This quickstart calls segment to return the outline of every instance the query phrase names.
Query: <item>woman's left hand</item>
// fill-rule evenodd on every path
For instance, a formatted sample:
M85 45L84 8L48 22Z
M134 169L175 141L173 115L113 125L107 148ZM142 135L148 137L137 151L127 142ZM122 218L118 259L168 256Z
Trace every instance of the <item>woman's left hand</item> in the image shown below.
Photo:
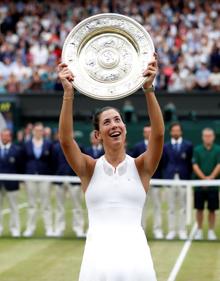
M154 53L153 59L148 65L147 69L143 72L143 76L147 78L146 82L144 83L143 88L146 89L152 87L153 82L156 76L158 67L157 59L157 55L158 54Z

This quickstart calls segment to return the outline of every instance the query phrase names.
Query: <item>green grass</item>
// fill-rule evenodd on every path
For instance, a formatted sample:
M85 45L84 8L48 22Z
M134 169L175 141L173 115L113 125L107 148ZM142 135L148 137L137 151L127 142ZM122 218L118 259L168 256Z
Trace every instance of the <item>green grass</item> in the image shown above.
M0 281L24 281L28 280L35 281L77 281L84 247L84 240L76 239L42 239L38 238L24 239L14 239L4 238L0 240ZM218 243L202 242L194 242L176 280L179 281L219 281L220 271L220 248ZM150 246L158 279L158 281L166 281L181 249L183 242L176 241L172 242L162 241L151 241Z
M12 241L11 239L6 239L0 242L0 247L1 251L0 260L1 264L0 269L0 281L23 281L27 280L36 281L46 281L77 280L77 278L80 266L83 249L84 241L76 240L69 240L61 239L63 240L47 239L17 239Z
M197 281L197 280L201 281L205 280L214 281L220 281L220 245L219 241L217 242L199 242L195 241L192 245L185 260L177 278L176 281Z
M77 239L71 229L71 223L72 215L70 202L67 199L66 208L66 213L67 227L64 238L45 238L42 219L39 217L37 230L33 238L20 238L14 239L10 237L8 226L8 214L4 216L4 223L5 229L3 237L0 240L0 281L77 281L84 247L85 240L81 239ZM219 241L215 242L204 241L200 242L194 240L178 275L175 281L220 281L220 245ZM166 281L185 242L176 240L174 241L158 241L152 240L152 207L149 200L148 215L148 223L147 230L149 243L158 279L158 281ZM25 229L26 213L26 208L20 210L22 231ZM164 228L166 228L166 206L165 202L163 207L164 217ZM25 193L21 191L20 198L20 203L25 202ZM220 238L220 221L217 217L217 228L218 235ZM3 208L8 208L6 203ZM54 193L52 199L54 205ZM207 222L205 228L207 233Z

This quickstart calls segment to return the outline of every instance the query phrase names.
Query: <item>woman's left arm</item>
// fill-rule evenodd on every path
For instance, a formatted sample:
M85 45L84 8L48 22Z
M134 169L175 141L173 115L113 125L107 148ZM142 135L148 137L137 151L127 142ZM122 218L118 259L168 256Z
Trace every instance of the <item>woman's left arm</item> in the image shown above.
M158 165L163 152L164 136L164 123L162 113L154 92L152 85L156 75L157 71L157 57L155 53L153 60L149 64L146 70L143 75L147 77L147 80L143 87L144 89L147 106L151 127L151 132L148 145L147 150L136 159L136 164L139 171L140 175L146 177L150 179L154 173Z

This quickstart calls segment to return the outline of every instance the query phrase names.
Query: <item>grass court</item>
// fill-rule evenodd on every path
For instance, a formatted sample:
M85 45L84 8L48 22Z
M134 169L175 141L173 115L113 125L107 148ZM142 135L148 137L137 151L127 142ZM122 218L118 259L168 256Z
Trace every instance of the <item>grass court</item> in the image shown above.
M78 281L78 277L85 241L84 239L77 239L71 229L71 204L67 199L66 208L66 213L67 227L64 238L48 238L44 237L43 223L39 217L37 231L33 237L29 238L11 238L8 228L8 221L9 215L7 212L7 204L4 205L5 214L3 216L5 228L3 235L0 239L0 281ZM175 281L220 281L220 240L212 242L205 240L200 242L193 241L176 277ZM152 209L151 202L149 199L148 206L148 219L147 234L158 279L158 281L167 281L174 266L186 241L168 241L164 240L158 241L152 239ZM26 208L21 208L20 212L22 232L25 228L26 214ZM220 221L219 214L217 214L217 234L220 239ZM164 202L163 210L164 222L164 228L166 228L166 203ZM25 195L22 191L19 204L26 202ZM207 224L205 230L207 233Z

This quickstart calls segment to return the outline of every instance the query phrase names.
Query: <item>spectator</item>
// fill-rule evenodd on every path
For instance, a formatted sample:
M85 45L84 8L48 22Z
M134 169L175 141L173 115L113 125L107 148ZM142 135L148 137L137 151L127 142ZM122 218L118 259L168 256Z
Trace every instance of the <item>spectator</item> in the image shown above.
M45 127L44 128L44 138L48 140L52 141L52 131L51 127L47 126Z
M66 194L66 188L69 193L72 206L72 228L75 233L77 237L85 237L84 226L84 216L82 206L82 198L81 187L79 183L68 183L55 183L56 197L56 203L55 222L55 231L54 236L59 237L63 236L65 229L66 225L65 220L65 206L64 206ZM76 176L76 175L71 168L67 162L64 155L59 142L57 142L53 147L53 157L54 169L55 175L70 176Z
M6 126L13 134L14 130L14 126L13 115L11 111L6 112L4 113L4 117L6 124Z
M30 54L32 58L33 64L38 66L39 65L45 65L47 63L48 59L48 49L46 45L40 41L41 42L35 42L30 48Z
M192 143L187 140L183 139L183 134L181 124L177 122L173 122L170 127L170 139L164 146L163 161L164 179L183 179L187 180L191 179L192 167L191 163L192 159ZM178 233L179 239L183 240L187 239L186 218L186 186L176 185L178 186L170 186L167 188L168 210L168 233L165 239L171 240L176 237L176 230ZM178 224L176 227L176 217L178 220ZM177 207L179 213L178 218L177 215Z
M215 139L215 134L212 128L205 128L202 132L202 144L196 147L194 151L193 160L193 170L195 174L196 178L203 180L209 180L213 179L218 178L219 174L220 164L220 147L214 143ZM196 211L196 218L198 225L198 229L195 235L196 240L203 240L203 229L202 231L204 213L205 203L209 204L207 207L209 211L208 220L209 224L208 237L209 240L215 240L217 239L216 235L214 231L216 215L215 212L219 207L219 188L211 186L203 186L199 187L196 187L194 193L194 204Z
M7 82L3 77L3 76L0 71L0 94L3 94L7 92L6 86Z
M103 148L101 144L97 138L95 132L96 131L92 131L90 134L90 140L91 146L86 148L85 151L85 153L89 155L95 159L99 158L100 156L104 154Z
M162 239L163 237L162 225L161 212L161 186L155 185L151 185L152 189L151 188L151 193L153 205L153 234L155 239ZM143 129L143 135L144 139L136 144L133 149L131 156L135 158L142 154L147 148L150 135L151 131L151 127L146 125ZM162 159L161 159L157 168L157 169L152 177L152 178L161 179L162 177ZM147 220L146 216L147 212L147 201L146 199L145 203L142 216L142 225L145 230L147 226L147 224L146 226Z
M195 80L195 73L194 75L193 70L188 67L184 66L184 67L181 71L180 75L184 84L184 88L186 92L191 91L195 88L196 83Z
M215 91L220 91L220 68L216 66L214 66L213 71L210 75L210 77L209 77L211 89Z
M23 81L22 77L31 78L37 74L35 72L27 75L26 71L28 67L28 74L31 67L36 72L40 71L42 65L53 67L60 61L62 47L65 39L68 34L73 27L82 20L88 17L99 13L110 12L123 14L131 17L141 23L150 33L158 50L159 57L161 58L160 65L161 70L158 76L156 87L158 89L167 89L171 75L174 82L182 79L175 71L175 66L178 65L180 72L180 76L183 68L189 68L194 74L200 67L201 59L208 63L208 70L213 71L214 66L220 67L219 39L220 33L218 14L219 16L220 6L217 0L208 3L210 5L204 5L204 1L199 0L196 5L191 1L183 1L177 0L175 5L169 1L142 1L136 0L115 1L105 0L84 2L67 0L64 4L60 2L36 1L28 2L22 1L10 3L6 2L1 3L1 32L2 30L0 49L0 73L4 73L4 79L8 80L9 75L16 70L19 64L20 70L17 77L20 85ZM39 74L43 82L38 84L38 88L43 89L60 90L60 84L56 83L57 77L55 77L49 72L43 75ZM25 83L25 87L31 88L30 83ZM20 65L19 58L24 67Z
M40 76L38 72L39 71L35 71L33 74L32 80L30 84L30 90L37 91L41 90L42 88L42 79L41 81Z
M198 69L195 74L196 87L200 90L207 90L209 88L210 76L210 72L207 67L205 63L202 63L200 67Z
M21 147L23 146L24 142L24 133L23 129L21 129L17 131L16 134L16 144Z
M24 142L28 141L32 139L32 135L33 125L32 123L28 123L25 127L24 132Z
M20 81L20 85L19 92L21 93L25 92L29 89L31 85L31 81L32 77L30 77L25 73L23 76L22 80Z
M168 92L183 92L185 89L185 84L183 79L182 78L178 67L176 66L170 77L169 82L168 88Z
M148 142L151 130L150 126L145 126L143 129L143 140L142 140L134 145L133 152L132 150L132 155L133 157L137 157L147 149Z
M8 81L7 79L6 89L8 93L19 93L20 88L19 87L19 83L15 75L11 73L9 76Z
M30 140L24 143L24 170L26 174L30 174L49 175L52 173L51 167L52 163L52 142L43 138L43 132L44 128L42 123L36 123L33 128L33 138ZM46 236L53 236L52 219L52 215L50 199L50 183L45 181L41 181L37 182L33 181L26 181L26 187L28 199L28 215L27 226L25 231L23 235L26 237L30 237L34 234L36 227L37 205L37 193L40 192L40 199L42 210Z
M213 46L213 48L210 55L210 69L213 70L214 68L215 67L216 67L220 68L220 47L219 42L217 45L217 40Z
M9 203L10 213L10 221L9 225L11 234L14 237L20 237L20 223L18 205L17 200L19 188L19 181L0 181L0 237L3 231L2 214L3 200L4 195L7 195ZM12 133L10 129L3 129L1 132L1 140L0 149L1 153L0 158L0 173L4 173L8 174L13 173L17 173L21 172L21 151L16 145L12 143Z

